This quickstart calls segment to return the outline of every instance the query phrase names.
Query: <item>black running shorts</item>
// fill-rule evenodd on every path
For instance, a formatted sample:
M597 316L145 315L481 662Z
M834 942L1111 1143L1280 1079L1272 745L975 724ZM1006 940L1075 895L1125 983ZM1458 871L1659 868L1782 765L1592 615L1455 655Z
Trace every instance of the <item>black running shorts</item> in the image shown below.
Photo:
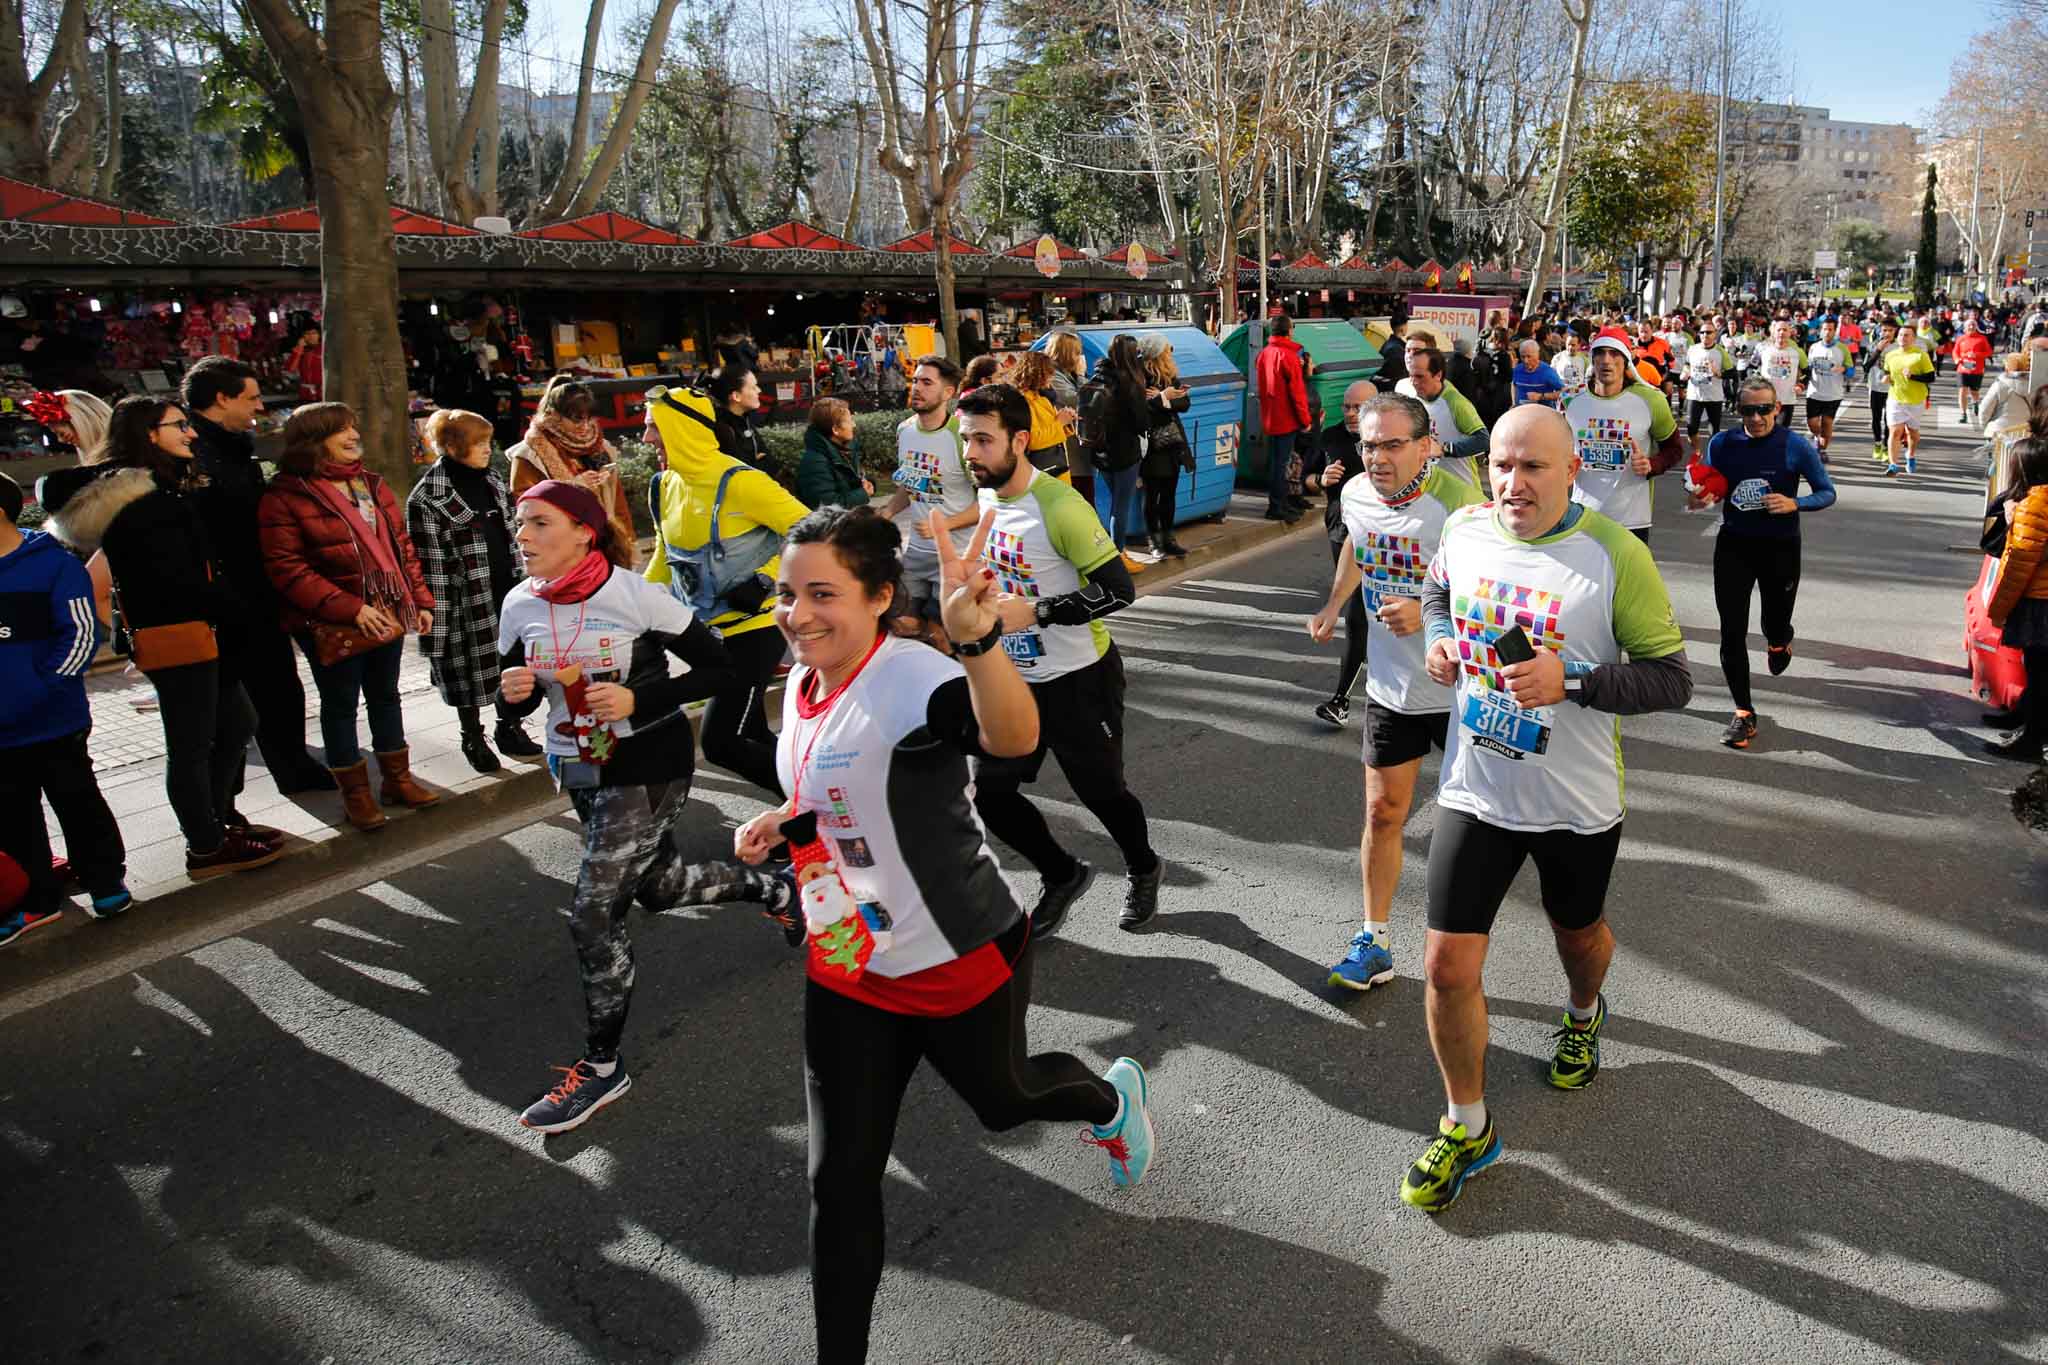
M1980 391L1984 375L1980 373L1963 373L1959 372L1957 376L1958 382L1961 389L1974 392Z
M1621 836L1621 824L1595 835L1560 830L1532 833L1504 829L1462 812L1439 806L1427 862L1427 924L1430 929L1448 933L1489 934L1501 905L1525 860L1533 858L1538 872L1542 905L1554 926L1571 930L1584 929L1601 919Z
M1724 403L1692 400L1687 403L1687 436L1691 437L1697 434L1702 417L1706 418L1710 433L1718 433L1721 429Z
M1807 418L1835 418L1843 400L1824 400L1808 398L1805 404Z
M1401 713L1381 706L1367 698L1363 761L1366 767L1379 768L1395 767L1425 757L1433 745L1439 752L1447 747L1448 712L1417 714Z

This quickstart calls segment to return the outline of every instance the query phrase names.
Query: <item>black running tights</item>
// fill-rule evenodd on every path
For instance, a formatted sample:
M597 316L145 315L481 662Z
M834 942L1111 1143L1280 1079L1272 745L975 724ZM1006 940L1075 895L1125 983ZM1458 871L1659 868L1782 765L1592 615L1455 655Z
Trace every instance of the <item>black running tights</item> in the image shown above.
M783 795L777 773L775 740L767 722L767 690L786 652L786 643L779 629L772 626L725 636L722 640L739 680L732 686L712 695L703 716L699 743L704 759L735 774L779 798Z
M995 943L1011 963L1011 977L993 995L959 1015L943 1018L896 1014L852 999L813 982L806 984L804 1030L811 1194L811 1264L818 1359L823 1365L866 1360L871 1313L884 1262L883 1179L905 1090L920 1061L928 1058L943 1080L970 1105L985 1128L1000 1132L1034 1120L1109 1124L1120 1102L1116 1090L1069 1053L1026 1054L1026 1021L1032 973L1027 920L1021 919ZM920 1135L913 1143L913 1162L946 1150Z
M1348 699L1358 676L1366 663L1369 633L1369 620L1362 591L1354 590L1347 601L1344 610L1345 642L1338 683L1332 697ZM1337 541L1331 544L1333 560L1341 559L1343 542Z
M1753 590L1760 599L1762 629L1767 645L1787 645L1793 638L1792 616L1800 577L1800 538L1732 535L1724 528L1716 539L1713 561L1713 583L1720 630L1720 659L1736 709L1753 712L1747 644L1750 598Z

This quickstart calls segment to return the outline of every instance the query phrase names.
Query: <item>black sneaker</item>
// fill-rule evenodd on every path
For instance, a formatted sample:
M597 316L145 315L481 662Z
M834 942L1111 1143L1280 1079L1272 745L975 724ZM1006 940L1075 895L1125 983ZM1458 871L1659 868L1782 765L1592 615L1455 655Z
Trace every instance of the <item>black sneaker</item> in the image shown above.
M1767 646L1767 665L1770 675L1775 676L1783 674L1789 667L1792 661L1792 643L1789 639L1783 646Z
M630 1089L631 1080L622 1063L616 1063L611 1076L599 1076L590 1062L581 1060L569 1068L554 1068L564 1074L564 1079L525 1110L520 1119L522 1126L547 1134L569 1131L583 1124L599 1109L620 1097Z
M495 747L499 754L512 758L529 759L541 757L544 752L543 748L529 737L518 723L501 721L495 727L492 738Z
M1725 730L1722 739L1724 745L1736 749L1746 749L1758 731L1757 717L1752 713L1737 712L1732 718Z
M1033 907L1030 916L1034 936L1049 936L1056 933L1063 923L1071 906L1091 886L1095 871L1092 865L1082 860L1075 860L1075 872L1066 881L1056 884L1044 881L1039 899Z
M1341 697L1334 697L1318 705L1314 711L1316 717L1337 728L1343 728L1348 722L1350 710L1348 699Z
M267 865L282 856L282 849L262 843L230 831L219 849L205 855L188 851L185 862L188 878L197 881Z
M1148 925L1158 914L1158 897L1164 871L1164 862L1155 857L1155 866L1149 873L1129 875L1124 911L1118 926L1125 931L1136 931Z
M487 775L500 771L502 766L498 757L489 746L480 728L461 736L460 751L475 772Z

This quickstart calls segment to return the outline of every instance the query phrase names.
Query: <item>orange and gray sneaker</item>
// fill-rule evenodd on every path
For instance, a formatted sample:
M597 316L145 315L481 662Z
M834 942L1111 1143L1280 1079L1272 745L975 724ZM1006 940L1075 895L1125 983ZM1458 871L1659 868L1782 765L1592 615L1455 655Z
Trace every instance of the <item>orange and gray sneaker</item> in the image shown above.
M1757 718L1753 712L1736 711L1724 732L1722 741L1727 747L1745 750L1758 731Z

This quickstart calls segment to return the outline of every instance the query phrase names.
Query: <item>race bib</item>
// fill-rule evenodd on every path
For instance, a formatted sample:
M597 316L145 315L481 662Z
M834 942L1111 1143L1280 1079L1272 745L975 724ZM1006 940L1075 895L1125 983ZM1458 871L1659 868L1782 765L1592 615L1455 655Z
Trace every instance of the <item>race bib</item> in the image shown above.
M1729 493L1729 504L1740 511L1758 511L1763 509L1765 498L1771 490L1769 483L1760 477L1742 481Z
M1547 750L1550 731L1548 709L1533 710L1520 706L1508 694L1475 687L1466 692L1461 708L1460 724L1474 736L1474 744L1518 761L1530 754L1542 756Z
M1041 633L1035 629L1003 635L1002 642L1005 652L1019 667L1028 667L1045 654L1045 646Z

